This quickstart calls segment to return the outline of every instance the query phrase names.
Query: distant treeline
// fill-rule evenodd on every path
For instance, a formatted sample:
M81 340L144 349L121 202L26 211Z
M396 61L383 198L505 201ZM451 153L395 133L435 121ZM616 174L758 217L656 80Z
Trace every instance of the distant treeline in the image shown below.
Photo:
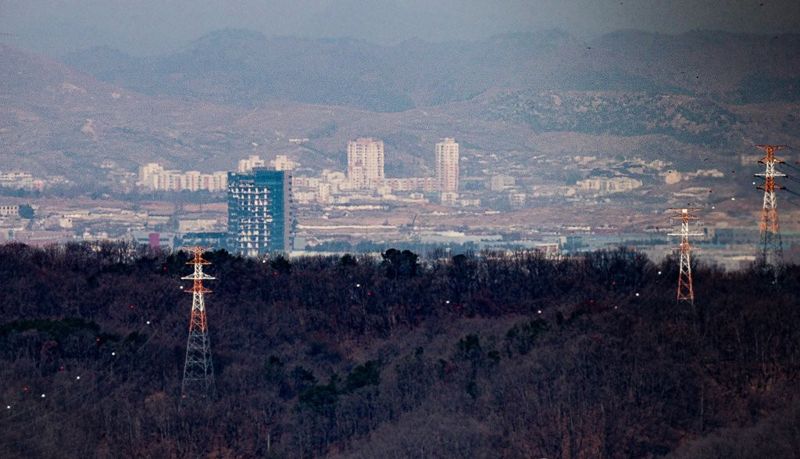
M657 266L640 253L622 249L551 260L532 252L467 254L422 260L412 251L389 249L379 259L363 256L245 259L223 251L207 252L210 294L206 300L218 393L217 399L179 398L191 300L180 277L190 272L187 253L152 252L110 243L97 245L75 244L39 249L13 244L0 247L0 457L557 457L566 458L693 457L731 457L720 452L745 451L744 457L797 457L800 409L791 408L800 372L800 268L787 265L776 285L771 274L755 268L730 273L700 264L694 270L696 305L675 304L677 265L671 257Z

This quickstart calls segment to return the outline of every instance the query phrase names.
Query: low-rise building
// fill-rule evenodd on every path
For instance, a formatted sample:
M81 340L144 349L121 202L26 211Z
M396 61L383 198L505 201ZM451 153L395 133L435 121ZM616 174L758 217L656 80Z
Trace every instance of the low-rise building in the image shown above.
M499 174L491 177L489 183L489 187L490 191L497 192L501 192L511 187L515 186L515 178L509 175Z
M607 178L603 177L595 178L588 178L577 182L576 185L579 191L597 194L608 194L626 192L633 190L642 186L644 184L639 180L623 176Z
M224 191L227 187L227 172L222 171L218 171L210 173L202 173L198 171L190 171L184 172L176 170L167 170L157 163L148 163L139 168L138 185L147 189L158 191L180 191L184 190L195 191L203 190L213 192Z
M525 206L527 196L526 193L518 192L511 192L508 194L509 204L512 207L517 207L517 208Z
M18 205L0 205L0 217L19 216L19 212L20 206Z

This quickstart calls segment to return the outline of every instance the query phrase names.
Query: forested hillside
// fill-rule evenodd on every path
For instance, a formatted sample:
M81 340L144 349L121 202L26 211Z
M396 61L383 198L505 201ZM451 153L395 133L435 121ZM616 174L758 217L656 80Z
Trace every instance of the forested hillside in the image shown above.
M727 273L701 264L695 271L696 308L674 302L675 260L656 266L640 254L623 250L550 261L533 254L458 256L422 260L410 252L386 251L381 260L362 257L243 259L221 252L206 253L212 280L207 303L218 396L215 400L179 399L191 296L182 292L180 277L190 272L186 254L134 252L124 245L99 245L71 245L40 250L19 245L0 245L0 399L0 457L500 457L603 458L656 457L673 453L678 457L731 457L725 451L743 451L743 457L757 457L768 437L771 457L797 456L800 415L790 408L800 374L800 307L800 268L788 266L777 285L756 270Z

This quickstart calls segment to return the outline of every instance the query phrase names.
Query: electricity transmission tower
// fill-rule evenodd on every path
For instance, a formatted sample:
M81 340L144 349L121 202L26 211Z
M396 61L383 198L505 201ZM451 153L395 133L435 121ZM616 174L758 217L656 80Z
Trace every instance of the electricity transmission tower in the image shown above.
M757 258L759 265L765 268L771 268L777 277L779 269L782 263L782 244L780 235L776 195L774 191L785 188L775 184L775 177L787 177L783 173L776 171L775 165L785 162L775 157L775 152L784 149L786 145L756 145L764 151L766 155L758 162L765 165L765 171L754 176L764 178L764 184L756 187L764 192L762 210L760 220L760 244Z
M185 280L192 280L192 305L182 387L182 399L192 395L203 397L215 397L215 384L208 332L207 321L204 299L204 294L212 292L203 286L203 280L212 280L216 278L203 273L203 266L211 264L202 257L203 250L198 247L193 249L194 258L186 264L193 265L194 270L192 275L181 277Z
M670 233L669 236L680 236L680 243L679 247L680 255L679 273L677 291L677 302L686 301L694 305L694 294L691 267L691 246L689 241L689 237L703 236L701 233L689 233L689 222L697 219L697 217L691 213L699 209L691 208L684 208L680 209L669 209L676 213L671 218L671 220L679 220L681 224L679 233Z

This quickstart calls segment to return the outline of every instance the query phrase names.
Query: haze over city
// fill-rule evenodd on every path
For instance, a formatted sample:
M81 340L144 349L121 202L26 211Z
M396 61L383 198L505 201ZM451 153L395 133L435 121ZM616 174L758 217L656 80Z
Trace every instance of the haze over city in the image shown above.
M790 0L773 1L733 0L722 3L710 0L679 0L599 1L585 0L557 1L504 0L493 2L474 0L402 1L381 0L369 2L354 0L337 1L331 0L207 1L197 2L182 0L163 2L148 0L133 3L122 1L63 1L44 0L35 2L2 2L0 9L0 30L13 36L3 38L8 43L56 55L93 46L108 46L139 55L150 55L176 50L208 32L228 28L246 29L260 32L268 36L329 37L347 37L385 44L416 38L429 41L480 40L499 34L560 29L587 40L615 30L632 29L677 35L692 30L713 30L750 33L800 33L800 5Z
M800 292L800 3L794 1L470 0L70 1L0 2L0 381L0 457L344 457L777 458L797 456Z

